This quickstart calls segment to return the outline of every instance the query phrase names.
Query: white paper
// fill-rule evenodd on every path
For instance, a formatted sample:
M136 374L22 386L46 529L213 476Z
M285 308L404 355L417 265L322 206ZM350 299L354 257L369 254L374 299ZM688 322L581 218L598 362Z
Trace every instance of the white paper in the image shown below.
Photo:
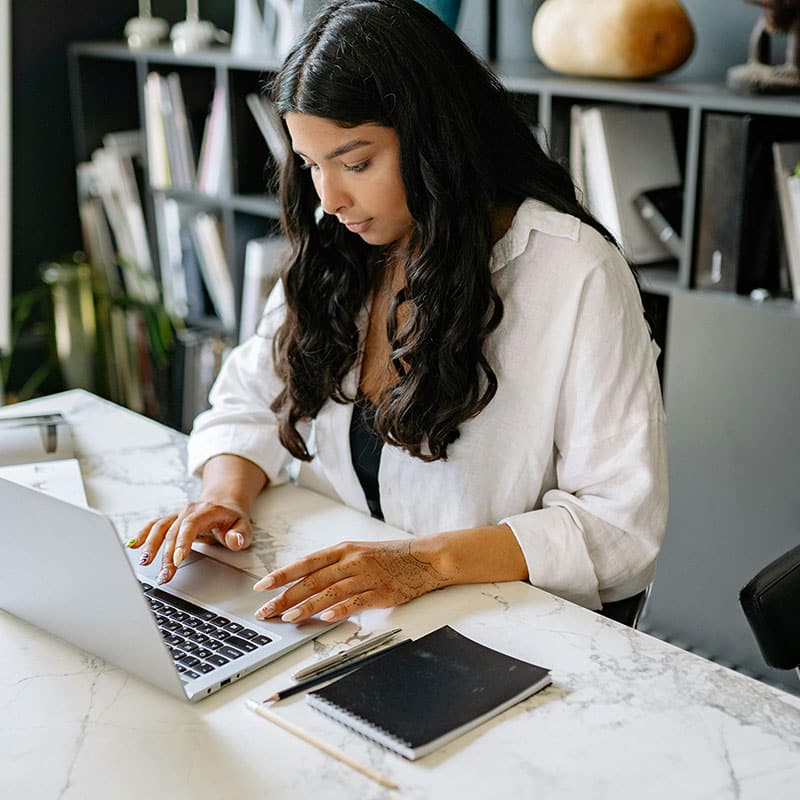
M78 460L74 458L5 466L0 466L0 477L28 487L34 488L76 505L88 507L86 495Z

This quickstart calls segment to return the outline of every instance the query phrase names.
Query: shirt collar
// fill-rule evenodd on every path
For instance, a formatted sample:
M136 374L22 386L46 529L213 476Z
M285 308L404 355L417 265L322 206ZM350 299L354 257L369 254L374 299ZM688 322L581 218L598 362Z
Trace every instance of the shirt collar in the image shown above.
M490 261L490 271L495 272L501 269L524 252L534 231L553 236L577 240L579 235L580 221L575 217L558 211L543 202L528 198L520 205L509 228L493 248Z

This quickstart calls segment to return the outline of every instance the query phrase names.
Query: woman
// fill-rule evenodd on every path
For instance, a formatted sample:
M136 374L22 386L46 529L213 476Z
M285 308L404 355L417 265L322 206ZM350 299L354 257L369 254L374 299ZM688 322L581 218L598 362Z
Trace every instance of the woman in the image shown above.
M566 171L546 157L498 82L443 23L413 0L336 0L321 11L283 64L271 93L291 139L292 153L281 174L282 223L294 250L284 279L270 297L258 335L232 353L211 393L212 408L197 418L189 443L189 468L203 477L200 500L148 524L129 545L144 548L143 565L162 550L161 582L169 580L196 537L209 534L234 551L249 545L251 504L265 486L285 482L290 464L297 458L316 487L415 535L410 541L339 543L276 570L256 584L257 589L288 587L256 614L296 622L315 614L333 621L367 608L395 606L445 584L525 580L591 608L638 594L650 583L664 530L667 504L663 412L655 364L658 350L649 335L635 278L609 236L578 202Z

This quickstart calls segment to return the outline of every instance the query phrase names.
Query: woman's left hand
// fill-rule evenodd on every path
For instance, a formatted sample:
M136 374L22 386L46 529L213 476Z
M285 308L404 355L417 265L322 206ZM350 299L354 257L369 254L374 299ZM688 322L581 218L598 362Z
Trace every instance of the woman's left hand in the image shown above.
M318 613L324 621L338 620L369 608L387 608L404 603L448 583L446 577L437 566L437 554L432 542L423 538L377 542L344 542L311 554L285 567L275 570L255 584L255 590L273 590L289 583L296 582L257 611L256 618L265 619L279 615L286 622L299 622Z

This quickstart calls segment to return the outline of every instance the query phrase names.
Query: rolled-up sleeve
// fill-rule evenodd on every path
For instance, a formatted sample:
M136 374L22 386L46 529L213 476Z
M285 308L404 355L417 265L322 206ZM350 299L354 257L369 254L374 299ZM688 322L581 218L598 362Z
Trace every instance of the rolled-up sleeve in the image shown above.
M193 474L199 474L207 460L218 454L233 454L248 459L260 467L273 485L288 481L287 469L292 460L291 456L279 442L276 417L269 406L283 387L275 371L272 348L275 334L285 316L285 305L282 284L279 280L269 297L257 334L233 350L225 360L209 396L211 408L196 417L188 444L188 469Z
M501 520L512 528L526 559L530 582L584 606L598 609L602 603L628 597L642 590L653 578L656 561L666 526L668 500L665 422L655 362L658 351L644 323L640 297L626 264L612 259L589 272L570 321L574 332L562 382L554 430L556 486L543 494L540 508Z

